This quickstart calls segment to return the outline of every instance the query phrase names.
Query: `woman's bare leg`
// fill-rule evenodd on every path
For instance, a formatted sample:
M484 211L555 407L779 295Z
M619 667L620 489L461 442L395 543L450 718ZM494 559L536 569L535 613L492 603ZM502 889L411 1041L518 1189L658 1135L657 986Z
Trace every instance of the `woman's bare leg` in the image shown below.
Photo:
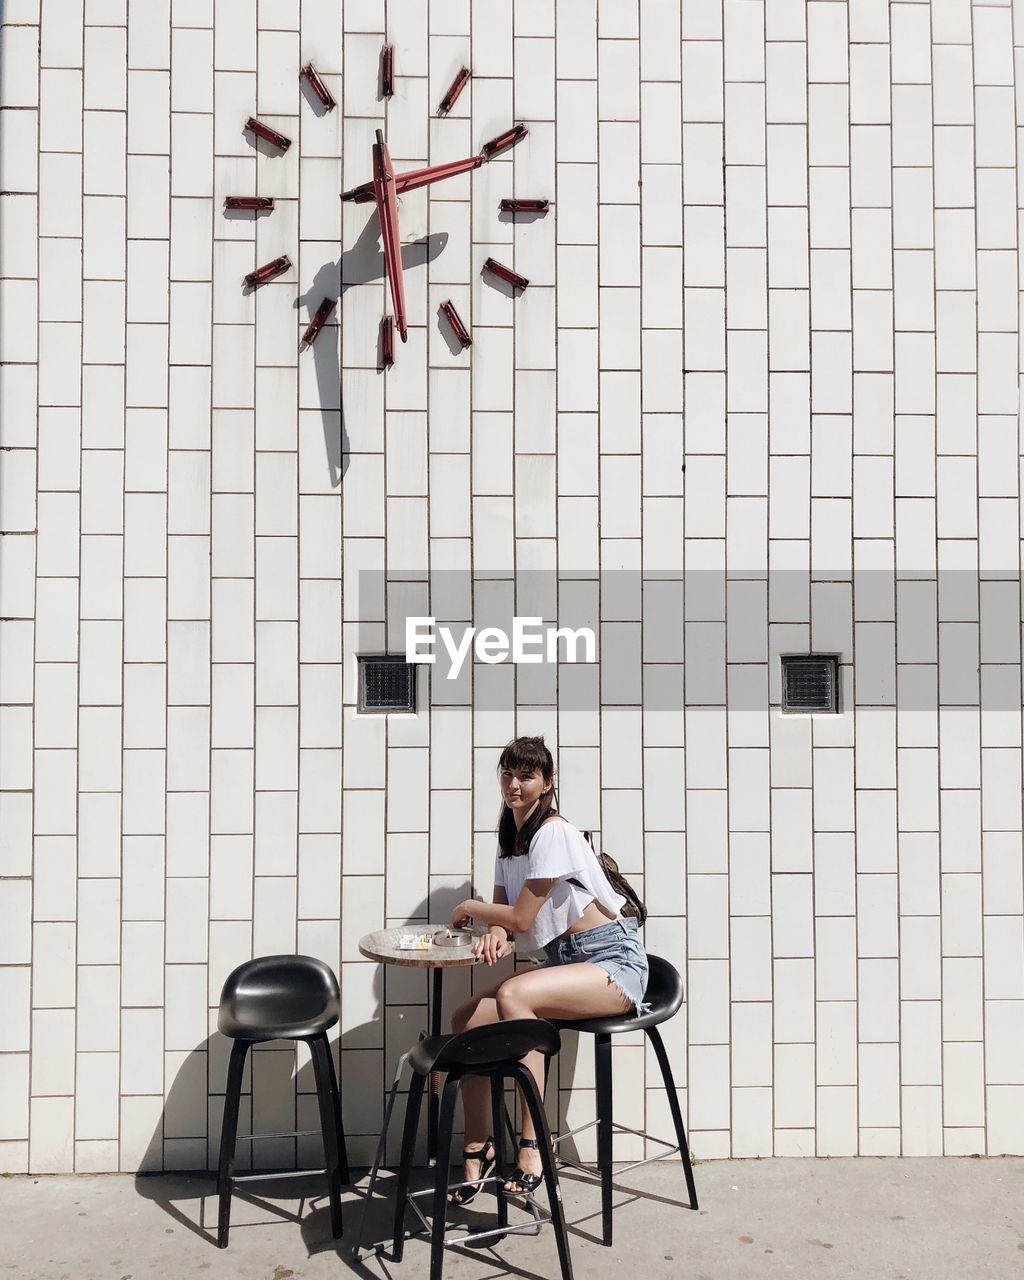
M482 1150L490 1128L490 1083L486 1077L468 1075L463 1078L461 1091L464 1112L465 1150ZM494 996L500 984L495 985L463 1002L453 1013L452 1028L455 1033L500 1021ZM480 1176L481 1161L465 1161L465 1180Z
M573 1020L624 1013L631 1007L631 1001L611 982L607 973L598 966L585 962L537 969L517 974L505 981L495 993L494 1001L500 1020L543 1018ZM535 1079L539 1093L543 1098L545 1079L544 1055L534 1050L522 1059ZM542 1169L539 1150L524 1148L518 1152L518 1165L525 1172L539 1174ZM528 1109L522 1105L521 1137L528 1139L536 1139L535 1128ZM506 1187L514 1191L513 1179Z

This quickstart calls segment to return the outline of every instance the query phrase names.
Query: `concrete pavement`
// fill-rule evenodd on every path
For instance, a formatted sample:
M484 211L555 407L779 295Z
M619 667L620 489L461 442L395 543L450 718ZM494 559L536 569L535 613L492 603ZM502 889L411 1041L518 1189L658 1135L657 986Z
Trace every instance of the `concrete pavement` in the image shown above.
M985 1159L787 1159L709 1162L695 1166L700 1212L687 1209L679 1164L661 1163L632 1171L616 1184L615 1245L606 1249L598 1243L599 1195L596 1186L568 1168L561 1175L576 1280L621 1280L627 1275L694 1280L780 1280L784 1277L827 1277L839 1280L1007 1280L1024 1274L1024 1157ZM420 1280L428 1274L429 1249L423 1238L409 1240L402 1265L377 1256L355 1263L351 1249L361 1210L360 1185L345 1192L345 1240L336 1243L329 1236L328 1212L317 1179L267 1182L267 1196L235 1197L230 1246L221 1252L212 1243L216 1212L212 1175L104 1175L4 1177L0 1181L4 1247L0 1256L0 1273L15 1280L140 1280L167 1275L215 1280L342 1280L352 1274L366 1280ZM496 1245L448 1251L444 1275L470 1280L507 1276L530 1280L559 1276L554 1240L547 1227L539 1237L513 1236ZM368 1218L368 1240L387 1239L391 1201L380 1196ZM463 1217L485 1227L494 1201L485 1194Z

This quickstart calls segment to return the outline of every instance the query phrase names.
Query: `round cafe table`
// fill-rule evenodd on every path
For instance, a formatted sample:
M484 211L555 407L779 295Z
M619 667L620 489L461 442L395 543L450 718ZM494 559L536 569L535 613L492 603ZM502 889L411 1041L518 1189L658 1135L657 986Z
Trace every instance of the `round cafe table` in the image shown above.
M441 1035L443 973L447 969L464 968L483 963L482 959L474 955L472 945L461 947L447 947L432 944L427 950L400 949L397 944L402 934L412 933L432 935L448 928L448 924L410 924L378 930L361 937L358 950L364 957L384 963L431 970L429 1009L430 1035ZM428 1101L428 1158L432 1164L436 1156L439 1097L437 1073L432 1073ZM514 953L515 943L509 941L506 956ZM484 929L473 929L475 936L483 933Z

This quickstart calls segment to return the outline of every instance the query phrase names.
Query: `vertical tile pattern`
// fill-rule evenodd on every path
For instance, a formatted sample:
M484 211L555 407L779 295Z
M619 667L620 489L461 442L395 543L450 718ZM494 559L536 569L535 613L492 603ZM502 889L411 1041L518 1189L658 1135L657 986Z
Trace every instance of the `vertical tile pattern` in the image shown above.
M1018 351L1015 27L1010 7L684 0L339 4L334 0L76 6L47 0L4 10L0 120L0 444L0 814L3 1172L191 1168L216 1160L227 1046L212 1030L223 977L254 953L321 955L339 972L344 1000L338 1041L351 1160L369 1161L389 1066L427 1016L423 975L378 969L358 956L358 936L383 924L438 917L492 875L495 753L515 732L544 732L558 753L563 811L615 854L651 906L646 942L685 973L687 1007L665 1030L698 1156L1020 1153L1022 963ZM472 665L469 679L423 681L416 718L357 716L357 654L402 649L396 620L410 610L463 626L483 612L598 625L602 669ZM482 168L401 200L410 335L388 375L377 372L377 323L389 308L373 212L336 194L368 178L374 130L384 128L400 171L471 154L517 119L528 139ZM243 1129L314 1125L309 1060L280 1045L258 1050L246 1078ZM838 717L781 716L780 654L838 653L842 688ZM626 1036L615 1046L619 1119L664 1130L669 1118L658 1072ZM553 1116L584 1124L594 1113L593 1075L584 1054L549 1101ZM253 1155L265 1167L316 1158L310 1142L264 1140ZM313 350L299 353L297 339L325 296L339 303ZM285 253L292 268L256 292L241 288L243 274ZM504 196L553 200L546 218L498 217ZM481 269L491 256L530 278L517 299ZM297 72L312 59L339 103L327 114ZM377 58L385 40L396 47L395 96L378 97ZM272 195L272 215L225 214L225 195ZM294 140L282 155L242 130L252 114ZM451 113L438 117L439 97L463 64L474 73ZM474 338L462 351L440 316L451 298ZM616 1158L639 1158L639 1140L618 1135ZM446 984L451 1005L471 988L465 973Z
M168 855L178 796L169 794L175 734L169 703L171 576L180 566L177 515L171 516L172 489L178 478L176 442L170 426L179 379L170 339L178 321L179 287L173 282L189 250L173 240L181 210L171 191L171 159L185 167L175 109L181 105L181 68L172 94L172 34L166 10L152 29L130 16L127 52L126 338L123 376L124 522L123 669L115 700L122 708L123 768L119 799L122 969L120 1034L122 1050L117 1168L162 1168L173 1157L162 1148L165 1086L174 1080L165 1070L168 1040L165 995L173 989L167 931L168 905L174 901L176 884L164 878L172 869Z
M10 1104L0 1125L0 1168L9 1173L28 1169L31 1116L31 1050L36 1017L30 976L37 906L33 885L34 780L39 775L33 707L38 686L34 576L40 536L41 511L46 510L35 487L40 453L37 413L38 304L41 263L50 260L37 250L37 237L45 221L40 217L40 168L37 162L42 82L39 11L13 12L0 32L3 86L0 90L0 117L5 139L0 205L0 229L5 296L0 324L0 442L4 446L5 473L0 483L0 617L0 642L5 656L0 686L0 825L3 829L0 875L4 876L3 943L0 952L0 992L11 1017L0 1044L0 1074ZM68 1056L64 1054L60 1085L70 1091ZM67 590L58 606L67 610ZM66 721L54 732L68 734Z

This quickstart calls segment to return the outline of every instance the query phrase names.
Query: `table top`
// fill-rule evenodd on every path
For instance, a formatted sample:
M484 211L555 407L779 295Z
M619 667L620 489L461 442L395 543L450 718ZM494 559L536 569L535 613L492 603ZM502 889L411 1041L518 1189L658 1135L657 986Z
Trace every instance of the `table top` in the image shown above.
M383 962L405 966L434 968L445 967L467 967L482 962L473 953L472 946L452 948L433 945L427 950L399 950L396 944L403 933L425 933L431 935L450 926L446 924L415 923L376 931L362 937L359 942L359 951L365 957ZM511 954L515 945L510 941L506 955Z

